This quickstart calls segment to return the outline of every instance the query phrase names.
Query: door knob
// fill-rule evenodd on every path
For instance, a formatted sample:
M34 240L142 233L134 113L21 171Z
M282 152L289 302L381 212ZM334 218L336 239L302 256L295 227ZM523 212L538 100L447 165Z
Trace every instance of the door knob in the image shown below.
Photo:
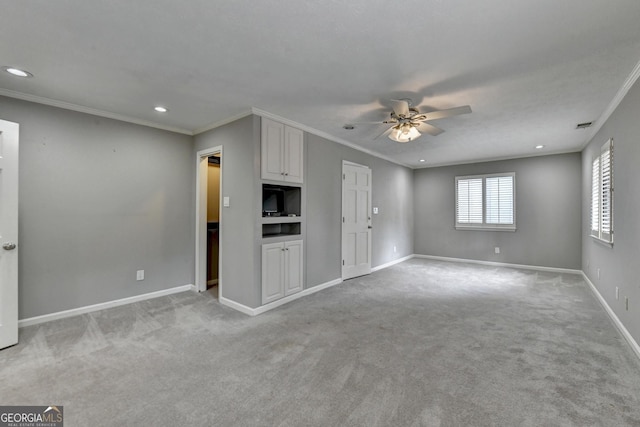
M3 249L9 251L9 250L13 250L16 248L16 244L15 243L7 242L9 243L4 243L2 246Z

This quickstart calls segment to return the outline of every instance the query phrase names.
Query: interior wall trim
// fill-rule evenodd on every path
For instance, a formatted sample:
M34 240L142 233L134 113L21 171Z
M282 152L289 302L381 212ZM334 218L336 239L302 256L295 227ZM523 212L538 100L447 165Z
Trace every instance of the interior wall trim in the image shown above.
M468 259L448 257L418 254L414 254L414 257L419 258L429 259L442 261L477 264L483 265L505 267L524 269L549 272L554 272L572 274L582 274L581 270L562 268L528 265L508 263L487 261Z
M138 302L182 292L195 290L195 286L191 284L180 286L172 288L130 297L91 305L62 311L34 317L23 319L18 321L19 328L29 326L35 325L51 321L79 315Z
M610 103L593 125L589 130L587 137L582 146L582 150L587 146L610 117L625 97L631 88L633 86L640 76L640 62L639 60L629 75Z
M311 294L318 292L327 288L341 284L344 281L340 278L302 290L301 292L296 293L256 308L252 308L229 299L222 297L219 298L220 303L250 316L255 316L271 310L285 304Z
M101 110L39 96L27 94L0 88L0 95L8 97L36 103L97 116L130 123L168 131L192 136L195 134L191 131L186 129L164 125L154 122L124 115Z
M583 271L582 276L591 289L591 290L596 298L608 314L612 322L629 345L637 357L640 359L640 347L633 337L620 320L593 283Z
M234 115L220 121L212 123L203 127L195 129L192 133L194 136L225 125L241 119L248 116L253 114L251 110L246 110Z

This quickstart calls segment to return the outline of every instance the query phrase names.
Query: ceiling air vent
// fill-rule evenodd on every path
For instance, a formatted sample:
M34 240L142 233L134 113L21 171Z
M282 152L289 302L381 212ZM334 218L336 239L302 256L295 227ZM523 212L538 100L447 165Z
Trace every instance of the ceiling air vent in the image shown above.
M583 122L585 123L581 123L577 124L576 129L585 129L589 127L594 123L592 122Z

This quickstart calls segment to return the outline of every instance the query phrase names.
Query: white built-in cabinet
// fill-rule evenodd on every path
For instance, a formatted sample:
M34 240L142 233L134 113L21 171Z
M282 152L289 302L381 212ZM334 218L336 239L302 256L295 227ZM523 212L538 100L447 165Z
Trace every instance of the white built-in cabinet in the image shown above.
M272 302L284 297L301 291L303 287L303 240L292 240L283 242L262 244L262 303L265 304Z
M275 121L263 117L261 120L262 124L261 131L261 175L262 179L283 181L297 183L303 183L303 131Z

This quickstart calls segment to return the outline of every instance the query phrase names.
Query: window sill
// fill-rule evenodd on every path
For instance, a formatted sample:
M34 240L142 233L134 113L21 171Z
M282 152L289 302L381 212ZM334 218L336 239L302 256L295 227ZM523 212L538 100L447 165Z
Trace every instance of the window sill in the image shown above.
M456 225L455 228L457 230L461 230L484 231L491 231L516 232L516 226L504 226L500 227L498 226L494 227L490 226L472 226Z
M601 245L611 248L613 247L613 242L611 241L604 240L592 235L589 236L593 239L593 241Z

